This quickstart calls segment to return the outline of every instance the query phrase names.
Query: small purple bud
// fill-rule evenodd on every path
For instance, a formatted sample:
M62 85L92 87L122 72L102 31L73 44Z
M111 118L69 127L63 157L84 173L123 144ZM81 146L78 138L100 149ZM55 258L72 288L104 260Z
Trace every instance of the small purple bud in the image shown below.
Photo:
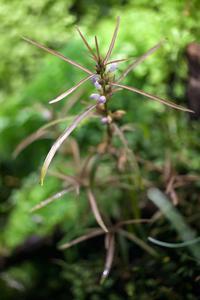
M98 100L99 103L104 104L106 101L106 97L104 96L100 96Z
M97 89L101 89L102 86L100 85L98 81L95 81L94 84Z
M118 67L117 63L113 63L109 65L107 70L109 71L107 72L114 72L117 68Z
M107 115L109 116L103 117L101 118L101 122L104 124L109 124L113 121L112 120L111 116Z
M108 122L108 118L107 117L103 117L102 116L101 121L103 124L107 124Z
M94 93L90 95L90 99L91 99L95 100L100 101L100 97L102 96L98 95L100 94Z
M99 80L99 76L95 74L95 76L94 74L91 78L92 83L95 84L95 82Z

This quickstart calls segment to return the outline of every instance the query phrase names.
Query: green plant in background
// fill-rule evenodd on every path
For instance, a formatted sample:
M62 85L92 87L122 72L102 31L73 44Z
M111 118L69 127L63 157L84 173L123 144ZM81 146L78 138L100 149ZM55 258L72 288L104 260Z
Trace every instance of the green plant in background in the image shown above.
M108 181L103 183L96 181L96 178L99 166L105 157L109 155L110 159L114 161L114 166L112 166L112 174L118 174L115 179L120 181L124 176L130 177L130 183L136 179L130 175L138 169L135 157L130 149L122 128L118 124L126 111L119 110L111 111L109 104L113 95L119 90L124 89L132 91L169 106L178 109L185 111L192 112L191 110L135 88L120 84L121 81L135 68L162 45L162 43L157 44L143 55L132 62L122 73L119 77L116 77L115 72L119 63L125 62L130 59L120 59L110 60L119 28L120 20L118 16L116 26L111 40L110 45L105 57L103 57L100 51L97 37L95 35L95 40L96 52L92 49L79 29L77 29L92 58L95 62L95 72L93 72L63 55L32 40L24 37L24 40L58 57L88 74L88 75L77 84L51 101L49 103L55 103L60 101L72 93L88 80L92 80L97 92L90 94L90 99L95 100L96 104L90 106L82 113L77 116L72 123L56 141L51 148L44 162L41 173L41 183L42 185L49 166L54 156L63 143L80 123L96 108L96 115L101 117L102 124L106 125L106 134L98 147L85 159L83 164L80 159L80 152L76 143L76 157L78 160L78 169L76 174L68 175L57 173L58 177L67 182L67 188L36 205L32 210L33 211L40 209L70 192L75 191L78 195L80 191L84 190L87 196L94 216L101 229L96 229L85 235L69 243L62 245L60 249L65 249L80 242L105 233L105 243L107 251L105 266L102 276L103 281L108 275L113 261L115 245L115 233L119 233L133 241L153 255L157 253L149 246L132 233L122 230L121 226L143 222L148 222L148 220L140 219L121 221L113 226L110 219L105 222L100 212L93 190L98 187L112 182L112 177L108 177ZM60 122L66 121L66 119L61 118L50 123L43 127L20 144L16 151L17 153L29 143L43 135L45 129ZM117 147L113 142L115 134L124 146L121 148ZM126 190L131 190L128 184L122 188ZM136 211L138 204L134 204Z

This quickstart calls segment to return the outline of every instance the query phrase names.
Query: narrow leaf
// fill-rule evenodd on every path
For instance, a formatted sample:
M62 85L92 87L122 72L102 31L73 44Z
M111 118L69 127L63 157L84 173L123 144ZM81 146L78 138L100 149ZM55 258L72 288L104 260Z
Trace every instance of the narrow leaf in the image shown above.
M55 154L62 144L68 137L78 125L81 121L87 117L91 111L95 109L96 105L96 104L89 107L82 113L75 118L73 122L63 133L56 141L51 148L44 162L41 172L41 185L43 185L43 182L47 172L49 166Z
M147 58L152 54L158 49L162 46L163 42L162 40L161 42L160 42L156 45L150 49L144 54L138 58L126 68L118 79L117 82L119 82L123 80L128 74L131 71L135 68Z
M31 134L20 142L15 149L13 153L13 158L15 158L29 145L35 141L39 139L47 133L47 131L43 130L37 130L37 131Z
M60 199L62 196L71 191L74 190L74 187L70 187L67 189L65 189L57 193L43 201L38 204L31 209L30 212L33 212L46 206L56 200Z
M93 77L94 74L90 75L80 81L74 86L69 89L65 92L60 95L54 99L48 102L51 103L49 104L55 103L63 99L73 92L84 83L92 77Z
M22 37L22 39L37 47L42 49L47 52L52 54L53 55L58 57L72 65L80 69L88 74L92 75L92 72L78 63L77 63L66 57L60 53L45 46L35 41L25 37Z
M49 175L60 179L64 181L69 183L70 184L75 186L79 185L79 182L75 176L64 174L60 172L53 171L49 171Z
M151 219L133 219L129 220L121 221L115 225L118 227L120 227L126 225L134 224L147 223L151 223Z
M103 283L108 276L110 272L112 265L114 256L115 244L114 236L113 234L109 234L107 235L108 239L107 251L105 264L103 272L101 278L101 284Z
M90 46L87 41L78 27L76 27L77 30L85 45L89 51L92 55L92 56L95 60L96 62L97 60L97 56L96 55Z
M123 59L118 59L112 60L106 63L106 65L112 64L113 63L117 63L124 62L134 59L132 58L125 58Z
M34 132L21 141L17 146L13 153L13 157L15 158L28 146L35 141L39 139L47 133L46 129L50 128L51 127L58 124L59 123L69 120L72 117L67 117L63 118L57 119L46 124L42 126Z
M120 228L119 233L128 239L132 241L138 245L140 247L153 256L157 256L158 255L156 251L146 243L135 235L135 234L128 232L122 229L121 230Z
M186 241L187 242L175 243L171 243L165 242L155 239L151 237L148 237L148 240L153 243L159 246L170 248L177 248L186 247L200 242L200 237L190 240Z
M59 247L59 249L64 250L79 243L92 238L100 235L104 234L104 231L101 229L97 229L87 234L83 235L80 237L75 239L70 242L66 243Z
M108 230L101 216L96 200L94 195L91 189L89 188L88 187L87 192L88 197L90 204L91 208L95 218L100 227L105 231L103 232L108 232Z
M172 205L171 201L169 201L165 194L160 191L159 189L155 188L150 188L148 191L148 197L159 209L170 222L172 226L178 233L181 239L185 242L187 242L191 240L196 238L196 232L188 225L187 224L184 218L176 208ZM189 249L192 254L196 259L200 260L200 247L197 243L192 245L188 245Z
M104 64L106 64L111 55L112 51L113 50L117 35L119 27L120 21L120 17L117 17L117 21L116 25L112 38L108 51L104 60Z
M193 111L182 106L176 104L168 100L163 99L159 97L153 95L145 92L134 87L130 87L128 86L115 83L111 83L111 85L131 91L142 95L147 97L153 100L161 103L176 109L188 112L193 112Z
M95 43L97 54L98 61L100 61L101 58L99 49L98 40L96 36L95 37Z

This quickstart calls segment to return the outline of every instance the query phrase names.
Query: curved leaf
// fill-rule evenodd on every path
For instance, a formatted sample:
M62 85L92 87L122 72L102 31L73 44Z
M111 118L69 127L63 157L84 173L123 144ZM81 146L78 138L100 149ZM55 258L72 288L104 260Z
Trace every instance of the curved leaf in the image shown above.
M176 109L188 112L192 112L193 114L193 111L182 106L176 104L168 100L163 99L159 97L153 95L145 92L134 87L130 87L128 86L115 83L111 83L111 85L116 86L120 88L124 89L140 94L153 100L161 103Z
M73 122L63 133L56 141L51 148L44 162L41 172L41 185L43 185L43 182L47 172L49 166L55 154L60 147L63 143L78 125L81 121L87 117L91 111L95 109L96 105L96 104L89 107L82 113L75 118Z

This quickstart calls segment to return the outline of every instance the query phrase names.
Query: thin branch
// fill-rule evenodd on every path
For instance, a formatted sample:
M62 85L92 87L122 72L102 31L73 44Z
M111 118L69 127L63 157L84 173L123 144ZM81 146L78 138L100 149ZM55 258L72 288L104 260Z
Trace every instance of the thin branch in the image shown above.
M112 37L112 38L108 51L104 59L104 64L106 64L111 55L112 51L114 47L118 31L120 22L120 18L118 15L117 20L116 26Z
M159 42L157 45L156 45L150 49L144 54L138 58L126 68L118 79L117 82L120 82L121 81L126 77L128 73L134 69L147 58L152 54L158 49L161 47L164 41Z
M188 112L190 112L194 113L193 111L182 106L176 104L168 100L165 100L161 98L145 92L134 87L130 87L125 85L123 85L116 83L111 83L111 85L115 86L140 94L153 100L161 103L176 109Z
M43 185L43 182L47 172L49 166L55 154L60 147L63 143L68 137L75 129L83 119L84 119L88 116L90 112L96 108L96 103L95 105L89 106L84 112L80 114L75 118L73 122L63 133L56 141L51 148L46 158L42 167L41 174L41 185Z
M93 50L90 46L87 41L78 27L76 27L76 31L77 30L85 45L89 51L92 55L92 58L96 61L97 61L97 57Z
M69 89L60 95L58 96L54 99L48 102L51 103L49 104L55 103L63 99L73 92L84 83L89 80L89 79L93 77L94 74L90 75L86 77L80 81L74 86Z
M59 249L64 250L79 243L92 238L97 236L105 234L105 232L101 229L97 229L87 234L83 235L80 237L75 239L70 242L66 243L59 247Z
M80 69L90 75L92 75L92 72L78 63L77 63L66 57L60 53L45 46L35 41L28 38L22 36L22 39L37 47L42 49L55 56L56 56L72 65Z
M101 216L96 200L94 195L91 189L89 187L87 190L87 194L90 205L95 218L100 227L105 231L103 232L108 232L108 230Z

